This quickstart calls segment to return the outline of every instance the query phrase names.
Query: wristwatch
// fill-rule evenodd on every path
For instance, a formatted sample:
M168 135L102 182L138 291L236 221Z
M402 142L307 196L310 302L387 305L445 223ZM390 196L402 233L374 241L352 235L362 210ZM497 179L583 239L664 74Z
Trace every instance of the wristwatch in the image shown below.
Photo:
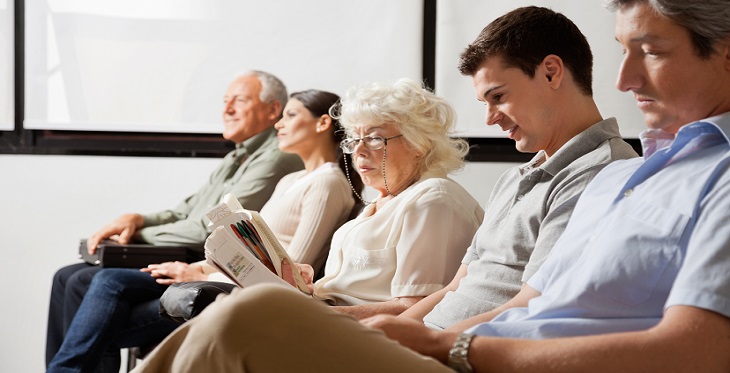
M467 357L470 344L475 335L468 333L462 333L455 341L449 352L448 359L448 366L457 372L462 373L473 373L473 368L469 363Z

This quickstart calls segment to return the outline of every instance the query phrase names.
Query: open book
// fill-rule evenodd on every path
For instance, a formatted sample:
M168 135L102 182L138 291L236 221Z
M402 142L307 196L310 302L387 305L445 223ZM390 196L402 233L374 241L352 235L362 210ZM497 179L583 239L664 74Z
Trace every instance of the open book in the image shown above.
M215 267L230 278L233 282L242 287L264 282L290 285L282 279L281 265L283 260L293 263L290 258L268 226L257 212L244 209L235 197L227 193L222 203L209 210L206 215L210 221L212 232L206 240L205 245L206 262ZM295 270L293 274L298 289L305 293L310 294L299 272Z

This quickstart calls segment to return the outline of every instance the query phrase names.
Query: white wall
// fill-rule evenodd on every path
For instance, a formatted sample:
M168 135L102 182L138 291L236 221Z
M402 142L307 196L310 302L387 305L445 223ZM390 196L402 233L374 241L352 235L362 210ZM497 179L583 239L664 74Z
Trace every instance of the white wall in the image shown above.
M76 262L78 240L89 235L120 214L127 212L148 212L171 207L202 184L219 160L211 159L35 155L31 156L0 155L0 246L3 260L0 281L4 286L3 296L4 304L0 309L0 372L39 372L44 370L45 332L52 274L62 266ZM473 163L453 177L468 189L483 205L499 175L513 164L503 163Z

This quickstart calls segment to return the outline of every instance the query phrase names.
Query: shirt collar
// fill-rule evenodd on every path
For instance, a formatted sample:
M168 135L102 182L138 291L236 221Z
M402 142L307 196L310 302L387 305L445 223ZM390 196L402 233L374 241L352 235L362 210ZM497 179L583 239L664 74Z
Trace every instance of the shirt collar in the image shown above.
M670 146L674 140L676 135L660 129L648 129L639 134L643 152L643 156L645 159L651 156L657 150ZM690 126L696 123L707 123L717 128L729 144L730 142L730 112L726 112L719 115L704 119L684 125L679 129L678 133L688 130Z
M707 122L713 125L718 128L724 137L727 142L730 143L730 112L725 112L725 113L702 120L702 122Z
M555 175L559 172L567 167L577 159L595 149L604 142L612 138L621 138L616 118L607 118L589 127L571 139L552 155L549 159L545 160L545 155L543 151L538 152L532 160L521 167L523 174L537 167L551 175Z
M241 143L236 144L237 153L253 154L273 136L275 136L276 130L272 127L271 127L255 135Z

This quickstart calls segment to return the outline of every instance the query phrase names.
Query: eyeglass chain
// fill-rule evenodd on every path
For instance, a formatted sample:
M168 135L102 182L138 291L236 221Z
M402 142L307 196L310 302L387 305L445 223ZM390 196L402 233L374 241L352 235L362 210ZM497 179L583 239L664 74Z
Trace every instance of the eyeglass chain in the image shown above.
M355 194L365 205L369 205L375 203L374 201L372 202L364 200L360 194L356 191L351 181L349 173L349 168L348 164L347 155L343 151L343 154L346 172L346 176L351 189ZM385 188L388 195L397 196L390 192L387 182L386 178L385 169L387 147L386 145L383 149L382 172Z

